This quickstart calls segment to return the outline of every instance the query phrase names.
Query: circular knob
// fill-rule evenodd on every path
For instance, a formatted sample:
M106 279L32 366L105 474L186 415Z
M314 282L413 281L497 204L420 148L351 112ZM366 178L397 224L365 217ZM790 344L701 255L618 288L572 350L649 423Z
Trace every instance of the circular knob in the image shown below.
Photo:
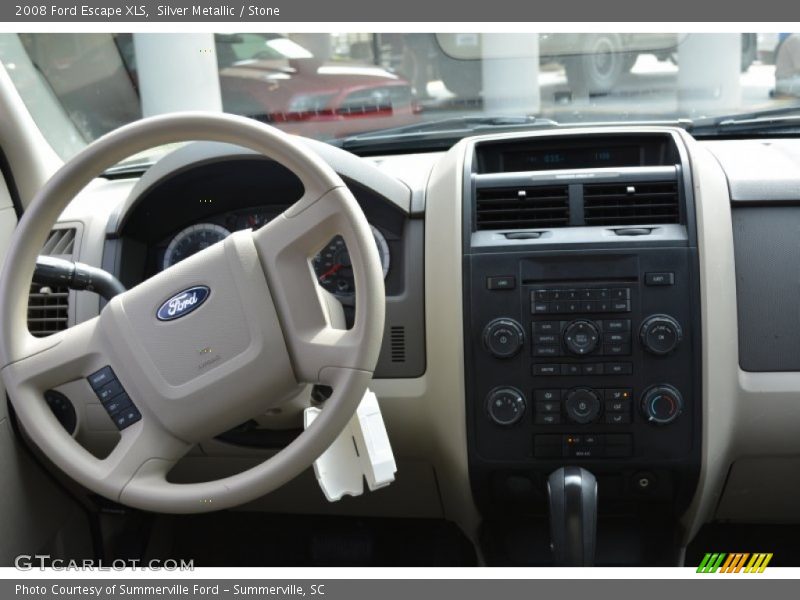
M484 329L483 336L484 343L486 347L492 355L498 358L510 358L517 354L522 347L524 342L524 331L521 325L513 319L505 318L499 318L488 323Z
M683 407L683 400L679 390L669 385L664 384L654 386L645 391L642 397L641 409L646 419L651 423L659 425L663 425L671 423L681 414Z
M581 424L587 424L593 421L598 417L601 408L601 404L599 396L595 391L588 388L577 388L570 391L567 395L565 405L567 414L572 421Z
M600 336L598 328L593 322L585 320L576 320L567 325L564 331L564 341L568 350L573 353L579 355L584 355L592 352L598 347Z
M521 419L526 409L526 404L525 399L521 392L514 388L508 387L498 388L491 391L487 398L486 407L489 415L492 420L499 425L506 426L512 425Z
M641 327L640 334L641 341L645 349L649 352L656 355L666 355L674 351L677 347L682 339L682 329L679 323L674 318L667 315L654 315L647 318L643 323Z

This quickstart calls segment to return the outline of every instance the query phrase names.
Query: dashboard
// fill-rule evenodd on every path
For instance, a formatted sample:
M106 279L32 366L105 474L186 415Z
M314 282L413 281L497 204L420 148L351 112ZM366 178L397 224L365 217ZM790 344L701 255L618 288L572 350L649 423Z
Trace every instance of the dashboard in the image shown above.
M479 545L488 564L531 564L548 555L546 479L560 465L582 465L597 476L603 529L628 541L605 558L615 564L672 563L702 524L716 520L796 522L800 465L800 386L797 256L790 241L800 221L800 144L795 140L733 140L697 142L683 130L657 127L605 127L480 136L463 140L448 151L360 158L321 143L305 141L344 178L369 220L384 268L387 308L386 331L372 388L379 397L399 467L398 482L379 492L333 506L319 500L312 475L248 507L255 510L453 519ZM303 194L299 181L280 165L237 147L196 142L171 153L138 177L103 180L77 197L56 227L76 229L76 259L102 266L129 287L235 230L261 227ZM271 450L219 439L204 444L176 470L176 480L189 481L249 464ZM345 247L334 237L309 262L319 282L351 315L355 304ZM78 403L79 435L90 444L114 433L96 408ZM71 322L92 317L102 306L95 297L82 293L69 296ZM669 548L665 555L647 555L655 547ZM58 390L74 400L75 389Z
M246 229L255 231L280 214L273 206L251 208L219 214L202 222L191 223L170 237L159 242L152 250L158 270L164 270L208 247L223 240L233 232ZM344 302L351 301L355 291L353 272L347 248L342 236L336 236L314 257L312 263L320 285ZM391 252L385 236L375 225L370 226L379 254L384 280L388 274L391 263Z

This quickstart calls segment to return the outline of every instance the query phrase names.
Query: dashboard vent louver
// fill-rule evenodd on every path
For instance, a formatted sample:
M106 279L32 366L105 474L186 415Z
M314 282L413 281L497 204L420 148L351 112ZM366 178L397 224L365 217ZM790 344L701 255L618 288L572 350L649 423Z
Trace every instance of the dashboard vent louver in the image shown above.
M72 258L73 254L76 231L74 228L67 228L63 229L56 229L52 230L40 253L40 254L50 256L62 256L66 255Z
M44 337L68 328L69 296L69 291L67 287L59 286L44 286L32 283L29 294L27 318L29 331L36 337ZM41 255L56 256L71 260L73 256L76 232L74 228L54 229L50 234L41 251Z
M565 227L569 225L569 198L567 185L548 186L504 187L478 188L476 202L476 229L481 230L548 228Z
M592 226L615 225L639 225L680 223L680 215L678 185L676 181L661 181L659 182L625 183L609 183L587 184L583 186L585 224Z

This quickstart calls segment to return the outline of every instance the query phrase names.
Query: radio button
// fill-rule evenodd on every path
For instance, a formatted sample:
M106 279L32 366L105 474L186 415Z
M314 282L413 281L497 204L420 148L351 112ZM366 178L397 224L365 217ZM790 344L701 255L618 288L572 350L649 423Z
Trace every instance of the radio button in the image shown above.
M557 357L561 355L561 350L559 346L535 346L533 349L534 356L539 357Z
M560 331L560 323L557 321L534 321L533 324L533 332L536 333L542 333L540 334L551 333L558 334Z
M604 345L603 350L604 355L614 356L629 355L631 354L631 347L630 343L624 343L620 344L608 344Z
M629 300L612 300L610 312L630 312L631 309Z
M676 349L682 339L682 329L680 325L674 318L667 315L654 315L645 320L641 327L640 336L642 344L647 351L653 354L660 355L665 355L670 353Z
M513 290L516 286L516 278L513 276L493 276L487 278L487 290Z
M631 340L630 332L625 331L613 332L607 332L604 336L604 341L606 344L610 344L629 343Z
M561 364L561 374L567 376L573 376L581 374L581 365L577 364Z
M631 320L606 320L602 321L602 325L604 332L617 332L630 331L631 327Z
M532 374L535 376L549 376L560 375L561 365L557 364L534 364L532 368Z
M565 328L564 335L564 339L567 349L574 354L583 355L590 353L598 347L600 334L596 325L589 321L579 320L571 323Z
M603 375L604 371L604 367L603 363L596 363L594 364L586 364L582 365L582 375Z
M555 346L559 345L559 337L557 331L552 333L533 333L533 344L540 346Z
M587 424L593 422L599 416L601 408L600 400L597 393L593 390L586 388L578 388L570 391L567 395L565 403L565 409L567 414L572 421L581 424Z
M632 374L632 363L605 363L605 375L628 375Z
M524 342L524 332L521 325L512 319L499 318L494 320L487 324L484 329L483 336L484 345L491 354L497 358L510 358L517 354L522 347Z

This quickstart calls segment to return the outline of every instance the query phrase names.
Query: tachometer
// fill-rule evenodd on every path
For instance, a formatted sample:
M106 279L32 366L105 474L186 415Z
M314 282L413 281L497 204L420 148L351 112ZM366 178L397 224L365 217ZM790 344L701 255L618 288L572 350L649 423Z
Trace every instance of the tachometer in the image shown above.
M354 277L349 255L342 236L337 236L314 258L313 265L320 284L327 290L338 295L351 295L354 291ZM388 244L382 233L376 227L370 226L375 240L381 262L384 278L388 275L390 264L390 253Z
M231 233L222 226L210 223L200 223L187 227L176 234L167 247L164 256L162 268L165 269L214 244L226 238Z

